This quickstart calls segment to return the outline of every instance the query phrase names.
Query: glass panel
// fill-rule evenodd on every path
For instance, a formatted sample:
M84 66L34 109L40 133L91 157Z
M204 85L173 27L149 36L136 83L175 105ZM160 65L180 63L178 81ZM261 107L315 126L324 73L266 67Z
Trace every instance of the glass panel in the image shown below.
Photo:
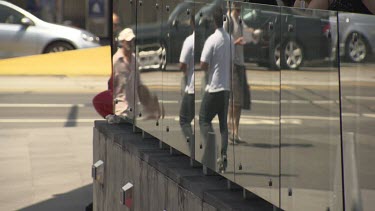
M229 143L234 146L235 158L236 163L235 170L235 182L243 187L278 206L279 206L279 146L280 73L278 65L280 60L280 7L265 5L234 2L231 6L231 19L232 23L227 29L231 31L234 44L234 67L232 77L232 96L229 109L229 122L230 134Z
M166 65L163 69L163 104L165 108L165 118L163 121L163 141L169 145L190 156L192 147L194 146L194 130L193 132L194 121L194 36L193 32L194 28L194 6L192 1L185 1L180 3L176 1L171 1L164 6L168 9L168 19L165 24L162 40L165 41L165 45Z
M136 107L135 85L136 77L139 77L136 62L135 46L136 26L136 19L134 18L125 16L124 14L136 14L137 4L135 1L123 0L118 0L113 2L113 22L112 63L113 63L112 76L108 83L113 88L114 110L115 114L129 121L133 122L134 116L134 110Z
M195 73L195 88L196 114L200 116L198 118L199 125L196 125L196 159L211 169L221 173L227 178L234 179L233 169L234 159L233 150L228 150L228 138L227 115L230 91L231 59L232 42L230 36L222 27L224 20L228 21L224 14L226 14L227 8L226 2L214 0L208 3L196 4L196 29L195 50L196 56L202 64Z
M281 208L287 210L343 210L342 203L342 191L340 125L339 88L337 60L333 59L331 52L333 40L332 32L337 31L337 20L335 12L306 10L291 8L281 8L281 29L282 39L280 47L281 55L281 174Z
M374 209L375 185L375 168L371 161L375 159L375 146L373 142L375 137L375 132L373 128L375 121L375 89L374 85L375 71L375 59L372 53L375 52L375 17L371 15L367 15L347 13L338 13L339 21L340 70L342 110L342 132L345 187L345 204L347 209L369 211Z
M114 47L113 50L113 54L116 52L118 47L119 47L118 36L121 30L122 30L128 27L133 28L133 30L135 30L136 24L136 12L137 6L136 1L132 0L114 0L113 3L113 12L112 16L113 26L113 43L112 43ZM136 33L136 31L133 32Z
M136 122L137 127L162 140L162 124L159 120L163 117L162 92L163 85L162 76L162 69L165 68L165 50L164 41L161 39L164 25L168 13L160 0L138 0L137 15L137 25L136 29L137 41L136 52L140 75L140 84L138 91L139 101L142 105L140 109L135 110Z

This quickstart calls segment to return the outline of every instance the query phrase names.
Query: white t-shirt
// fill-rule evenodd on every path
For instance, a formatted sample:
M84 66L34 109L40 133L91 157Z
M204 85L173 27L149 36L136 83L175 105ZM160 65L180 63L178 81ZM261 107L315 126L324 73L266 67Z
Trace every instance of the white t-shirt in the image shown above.
M233 54L234 47L229 35L223 28L220 28L215 30L215 31L205 42L201 56L201 62L208 63L208 82L205 90L211 93L223 91L230 91L230 85L231 63L233 58Z
M187 65L187 83L185 88L185 92L189 94L194 94L194 41L195 33L193 33L185 39L181 52L179 62Z

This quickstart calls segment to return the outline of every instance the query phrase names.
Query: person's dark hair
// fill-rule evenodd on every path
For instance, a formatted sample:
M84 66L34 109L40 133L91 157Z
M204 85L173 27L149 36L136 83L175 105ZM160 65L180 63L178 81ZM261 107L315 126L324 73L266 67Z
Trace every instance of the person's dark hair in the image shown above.
M223 27L223 11L221 7L217 6L214 9L213 16L214 22L218 29L219 28Z

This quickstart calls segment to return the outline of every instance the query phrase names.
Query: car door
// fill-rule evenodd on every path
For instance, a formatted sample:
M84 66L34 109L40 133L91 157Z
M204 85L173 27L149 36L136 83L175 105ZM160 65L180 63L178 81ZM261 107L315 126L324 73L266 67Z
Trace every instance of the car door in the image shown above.
M22 24L22 20L26 17L21 13L9 7L0 4L0 58L7 58L31 55L38 53L36 48L37 42L37 36L33 22L28 22L32 25Z

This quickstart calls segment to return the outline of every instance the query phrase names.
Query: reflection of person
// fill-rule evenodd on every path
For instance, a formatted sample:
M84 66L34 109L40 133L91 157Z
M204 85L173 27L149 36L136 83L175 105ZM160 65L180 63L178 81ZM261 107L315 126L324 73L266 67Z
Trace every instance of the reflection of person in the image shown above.
M36 16L47 22L57 22L57 16L59 13L59 7L61 3L60 0L28 0L27 5L27 9Z
M195 94L194 85L194 42L195 34L194 32L186 38L183 44L179 61L180 61L180 70L183 72L186 86L185 87L181 105L179 117L180 121L180 124L183 134L188 141L189 139L190 149L192 153L192 147L194 147L194 137L192 128L191 123L194 118L195 112L194 105L195 107L194 100L195 99L194 92ZM194 17L195 16L191 15L190 24L194 30Z
M311 0L309 4L308 3L308 8L315 9L327 9L341 11L351 12L356 13L371 14L375 14L375 1L373 0ZM296 0L294 6L299 8L301 4L301 0Z
M118 49L118 50L113 57L113 85L115 104L115 114L119 116L124 117L131 118L130 114L134 112L137 113L136 105L138 104L138 90L134 87L138 87L140 83L139 76L137 72L137 64L133 50L134 50L134 42L135 36L131 28L127 28L119 33L118 40L121 42L122 48Z
M118 39L121 43L122 48L119 48L113 57L113 72L108 84L109 90L98 94L94 99L93 102L95 108L100 115L104 117L110 122L119 122L121 118L133 122L134 114L138 113L138 101L143 105L146 119L159 119L163 114L163 108L160 107L157 97L150 92L148 88L141 83L138 71L138 65L135 58L134 49L134 44L135 36L132 29L126 28L120 32ZM114 116L112 110L112 95L115 102L114 111Z
M221 157L218 159L219 171L225 171L227 163L228 128L227 123L228 106L229 102L230 86L231 53L233 47L229 35L223 28L223 10L218 6L213 13L213 17L216 30L205 42L201 56L201 68L207 73L207 83L200 108L199 119L200 130L205 144L215 144L213 132L212 121L215 116L218 114L221 138ZM204 157L208 155L207 148L205 146Z
M229 108L228 118L230 135L229 140L231 144L236 144L241 141L238 133L239 127L239 123L242 109L250 109L250 92L249 87L247 83L247 78L245 65L244 58L244 45L248 42L259 42L259 33L254 33L254 29L250 28L242 21L240 17L241 7L240 3L234 2L232 4L232 10L228 16L230 17L228 21L225 22L224 28L232 35L232 39L234 44L234 59L233 61L234 65L232 77L232 93Z
M144 117L146 119L158 119L164 114L164 110L159 104L157 96L152 94L148 88L141 83L140 76L138 68L139 66L134 53L134 48L135 36L132 29L126 28L119 33L118 39L122 47L118 49L118 50L113 57L113 85L115 105L115 115L119 116L125 119L131 119L135 116L131 114L139 114L138 104L140 103L143 107Z

